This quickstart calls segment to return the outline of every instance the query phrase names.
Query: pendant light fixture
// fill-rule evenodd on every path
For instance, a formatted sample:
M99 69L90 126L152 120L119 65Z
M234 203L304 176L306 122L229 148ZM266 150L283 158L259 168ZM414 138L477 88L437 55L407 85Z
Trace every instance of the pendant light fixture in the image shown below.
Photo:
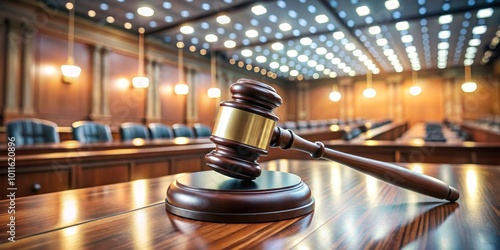
M175 85L174 90L174 92L178 95L187 95L189 91L189 86L185 83L184 78L183 54L184 43L183 42L179 42L177 43L178 51L178 80L179 82Z
M216 53L212 51L211 56L211 86L208 90L208 94L207 92L209 98L219 98L221 94L221 90L217 87L217 80L216 73L217 75L216 62Z
M65 7L69 10L68 27L68 50L67 63L61 66L61 71L64 84L65 83L70 83L74 81L74 80L78 78L81 72L81 68L74 64L74 60L73 56L74 50L74 2L68 2Z
M144 35L145 29L141 26L138 31L139 33L139 43L138 64L138 75L132 79L132 83L134 88L147 88L149 85L149 79L144 73Z
M471 80L471 66L469 65L465 65L465 80L461 87L463 91L467 93L471 93L475 91L477 88L477 84Z
M372 86L372 74L370 70L367 70L367 87L368 88L364 89L363 94L364 97L370 99L376 96L376 91Z
M341 97L341 93L338 90L338 84L333 84L332 87L332 91L329 95L330 100L334 102L338 102L340 101L342 96Z
M417 73L416 71L412 71L412 85L409 89L409 91L410 95L415 96L421 95L422 89L418 84L417 79Z

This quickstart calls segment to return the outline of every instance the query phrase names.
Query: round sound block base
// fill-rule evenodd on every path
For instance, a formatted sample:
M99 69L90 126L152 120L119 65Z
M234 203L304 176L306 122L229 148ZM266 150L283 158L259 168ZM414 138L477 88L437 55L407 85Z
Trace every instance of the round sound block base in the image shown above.
M274 221L288 219L308 214L314 210L314 202L309 187L296 175L290 173L273 171L262 171L261 176L252 181L240 180L225 176L213 171L204 171L185 174L181 176L169 186L166 195L166 210L174 215L196 220L230 223L245 223Z

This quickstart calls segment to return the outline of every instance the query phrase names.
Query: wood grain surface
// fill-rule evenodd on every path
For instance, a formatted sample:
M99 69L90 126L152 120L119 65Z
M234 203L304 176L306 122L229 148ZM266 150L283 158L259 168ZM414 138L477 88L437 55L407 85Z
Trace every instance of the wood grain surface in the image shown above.
M111 185L20 198L16 200L16 242L7 242L6 225L8 218L6 213L0 214L1 249L213 249L373 249L497 249L500 245L499 193L500 185L498 179L500 168L493 165L455 164L400 164L414 171L436 177L456 187L462 196L455 204L425 196L390 185L334 162L320 161L277 160L260 164L264 169L291 172L300 176L311 189L316 202L314 213L288 220L264 223L237 224L215 223L190 220L166 213L163 201L167 187L177 176L170 176ZM8 201L0 201L0 207L7 207Z

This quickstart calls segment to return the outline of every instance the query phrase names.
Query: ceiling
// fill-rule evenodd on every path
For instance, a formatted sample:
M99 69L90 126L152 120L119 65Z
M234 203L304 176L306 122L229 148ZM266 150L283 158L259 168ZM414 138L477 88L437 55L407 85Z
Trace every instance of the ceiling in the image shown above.
M233 64L273 78L282 77L291 80L318 79L360 75L365 75L369 71L373 74L459 67L492 63L499 55L500 25L500 0L391 0L387 1L349 0L291 0L265 1L231 0L100 0L91 1L75 0L75 14L93 21L101 25L110 26L137 34L140 27L144 27L146 39L160 40L175 47L182 40L186 50L208 56L213 52ZM147 18L138 14L138 7L150 7L155 13ZM64 10L67 0L43 0ZM229 23L220 23L220 15L225 15Z

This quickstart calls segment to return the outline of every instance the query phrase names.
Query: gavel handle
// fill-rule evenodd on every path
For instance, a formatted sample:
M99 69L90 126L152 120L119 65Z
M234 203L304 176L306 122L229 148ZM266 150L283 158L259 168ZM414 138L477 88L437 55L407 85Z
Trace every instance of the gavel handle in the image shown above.
M313 158L320 159L326 159L338 162L342 164L386 182L394 185L426 195L440 199L445 199L452 202L458 200L459 194L457 190L444 182L435 178L415 172L397 165L357 156L326 148L322 142L310 142L298 136L291 130L275 127L271 141L271 147L278 147L284 149L293 149L309 153Z

